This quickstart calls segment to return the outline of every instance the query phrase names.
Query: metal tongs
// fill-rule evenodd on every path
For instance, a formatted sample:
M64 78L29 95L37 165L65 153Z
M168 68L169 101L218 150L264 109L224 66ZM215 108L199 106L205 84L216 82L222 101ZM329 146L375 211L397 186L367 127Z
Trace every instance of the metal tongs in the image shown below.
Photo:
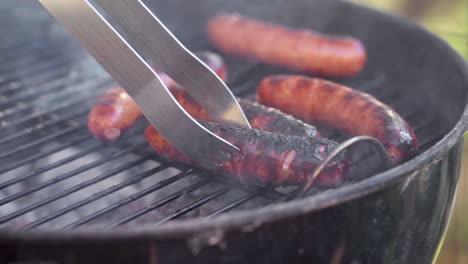
M240 151L237 147L209 131L188 114L175 99L153 69L136 50L149 59L155 62L159 70L163 71L183 87L187 88L187 92L203 107L214 121L226 124L234 124L250 128L250 125L236 99L222 80L209 68L184 47L148 8L139 0L94 0L98 5L126 36L136 48L135 50L100 12L97 8L87 0L39 0L49 11L94 57L103 67L128 93L140 107L148 120L168 142L191 158L208 166L215 166L229 158L233 152Z

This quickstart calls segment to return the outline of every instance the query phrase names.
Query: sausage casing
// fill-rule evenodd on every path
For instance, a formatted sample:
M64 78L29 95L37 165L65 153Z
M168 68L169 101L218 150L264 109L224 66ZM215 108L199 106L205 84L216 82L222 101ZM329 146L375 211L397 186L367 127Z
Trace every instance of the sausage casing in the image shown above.
M232 155L230 159L220 164L216 171L234 177L239 180L264 184L277 184L281 185L292 184L303 184L310 176L331 150L336 147L337 143L327 139L315 137L309 138L285 135L254 129L249 129L237 127L221 126L211 122L200 121L205 127L238 147L240 151ZM147 139L151 147L161 156L169 160L182 162L193 165L198 165L182 153L178 151L161 136L153 127L149 126L145 133ZM316 180L316 185L331 186L336 186L344 182L348 164L343 155L326 167Z
M367 58L365 47L358 39L347 37L327 36L311 30L301 29L294 30L283 26L262 22L244 17L237 14L220 14L209 21L206 29L208 37L218 48L227 53L256 59L266 63L283 66L300 71L327 76L353 76L360 72L365 65Z
M318 123L336 128L351 135L368 135L376 138L384 145L393 163L398 164L414 156L418 148L418 141L413 130L401 116L388 106L368 94L325 80L296 75L281 75L265 78L257 88L257 100L264 104L281 110L307 122Z

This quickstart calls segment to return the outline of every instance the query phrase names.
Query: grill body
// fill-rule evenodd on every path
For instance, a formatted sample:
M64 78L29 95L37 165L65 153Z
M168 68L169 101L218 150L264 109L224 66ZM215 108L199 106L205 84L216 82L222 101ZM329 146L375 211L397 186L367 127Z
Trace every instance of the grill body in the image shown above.
M247 1L193 0L188 4L185 0L158 1L146 1L174 33L192 50L213 49L203 36L203 25L208 17L220 11L234 11L258 18L298 27L307 27L330 33L350 34L363 40L369 51L369 61L364 72L355 78L334 80L373 94L399 111L415 129L422 146L421 153L409 162L365 180L299 200L278 203L282 196L278 192L247 189L235 202L222 205L222 211L255 193L265 195L267 202L256 201L254 209L236 210L208 219L187 217L183 220L169 221L224 195L230 185L220 182L217 191L204 193L201 198L186 198L196 203L162 215L162 225L152 226L145 221L108 230L109 223L116 223L114 218L95 222L83 219L96 219L100 212L89 213L78 211L84 215L70 220L71 225L59 226L68 230L52 230L56 223L49 221L47 213L31 220L19 218L29 230L17 230L14 216L21 208L0 216L5 225L0 231L1 261L55 261L59 263L338 263L431 263L444 232L451 209L459 175L463 133L466 129L468 116L465 110L467 100L468 72L463 60L444 43L419 27L405 20L341 1L295 1L265 0ZM82 59L84 53L75 44L35 1L23 1L19 4L12 0L2 6L2 32L12 40L0 45L4 51L4 71L8 71L4 85L10 79L33 85L40 80L30 78L38 68L57 63L55 70L39 74L47 83L42 89L54 89L51 82L60 82L61 70L73 85L64 86L64 101L52 110L43 100L34 100L26 105L2 105L2 110L16 107L24 113L13 112L18 122L39 110L42 124L55 124L51 129L42 132L43 141L48 142L47 133L57 149L73 142L80 144L88 135L84 125L87 110L97 95L111 82L91 61ZM266 75L290 71L226 56L231 75L230 87L240 96L251 97L256 84ZM143 148L144 142L136 136L110 147L93 141L82 146L82 151L89 153L99 152L110 159L130 153L137 158L125 161L127 170L154 158ZM34 157L31 151L19 151L14 141L9 148L3 146L1 154L3 170ZM17 93L14 86L0 88L4 101L10 104L17 98L25 98L22 91ZM173 165L159 163L156 167L142 173L137 170L133 172L139 180L148 177ZM23 133L14 122L0 130L7 139L15 138L15 133ZM32 183L33 188L47 182L34 182L35 173L54 164L50 162L30 169ZM76 212L81 207L71 203L49 214ZM104 190L79 202L96 204L97 197L105 199ZM96 165L109 172L118 171L117 161L108 166L97 161ZM20 146L28 149L38 143L34 134ZM11 193L0 200L3 206L15 201L15 193ZM132 199L128 198L104 206L102 210L119 206ZM130 176L128 185L116 185L109 192L135 184ZM202 183L207 177L193 179L188 188ZM76 102L65 88L70 86L70 93L86 98ZM144 187L159 188L168 182L141 187L139 194L145 191ZM180 168L179 178L191 173L190 169ZM84 177L90 173L80 166L77 173ZM73 170L59 176L65 178L72 177ZM31 209L23 209L25 214L37 209L33 203ZM132 135L139 135L143 126L139 126ZM64 188L78 188L77 193L85 192L72 184ZM201 210L193 216L207 216ZM38 65L29 69L29 60ZM326 136L336 137L331 130ZM256 208L271 203L260 211ZM52 196L34 202L47 201Z
M379 263L431 263L446 227L453 200L459 167L462 147L459 143L440 161L435 164L428 165L405 181L397 182L386 188L357 199L335 205L330 201L327 208L305 213L297 213L301 208L295 208L296 213L286 208L269 213L260 218L240 216L223 219L223 225L218 226L208 223L188 223L184 227L170 226L157 230L118 230L103 235L99 229L74 232L72 236L66 235L53 236L40 233L19 235L14 233L8 234L2 242L2 259L7 260L15 260L56 261L60 263L271 263L317 263ZM370 187L362 192L369 192Z

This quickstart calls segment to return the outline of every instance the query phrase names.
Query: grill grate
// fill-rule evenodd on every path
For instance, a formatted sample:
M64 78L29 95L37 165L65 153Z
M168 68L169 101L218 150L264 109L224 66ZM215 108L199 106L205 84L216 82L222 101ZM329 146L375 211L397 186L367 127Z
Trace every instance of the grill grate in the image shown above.
M208 218L230 211L263 206L289 199L297 192L297 188L276 188L242 185L230 179L215 175L210 175L176 164L162 162L147 146L143 134L146 122L142 121L114 144L97 141L87 132L86 121L88 111L97 97L112 84L107 75L77 46L61 40L52 43L43 38L33 45L23 42L0 44L0 156L0 226L18 229L46 228L69 229L92 223L105 223L109 228L138 223L150 223L158 225L174 219L200 216ZM258 64L252 63L231 74L233 81L229 84L237 95L247 96L253 84L246 77L253 71L265 72ZM403 116L413 123L417 133L435 121L420 118L413 112L403 112ZM397 95L378 91L379 98L397 104ZM371 92L384 77L380 76L362 87ZM436 136L427 138L421 143L423 150L441 138ZM331 132L330 137L339 138L338 134Z

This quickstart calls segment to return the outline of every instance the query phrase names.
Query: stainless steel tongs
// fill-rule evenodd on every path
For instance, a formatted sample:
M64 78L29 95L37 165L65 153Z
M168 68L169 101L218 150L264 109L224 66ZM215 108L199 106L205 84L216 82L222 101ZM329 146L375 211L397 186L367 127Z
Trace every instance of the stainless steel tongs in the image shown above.
M238 151L238 148L205 128L187 113L174 98L153 69L138 52L156 63L157 67L183 86L194 99L203 106L213 120L217 122L235 124L251 128L250 125L234 96L220 78L182 45L148 8L139 0L94 0L98 5L126 36L136 48L134 49L100 12L100 11L87 0L39 0L49 11L94 57L103 67L129 94L141 108L143 113L148 120L168 142L191 158L210 166L216 165L220 162L229 158L232 153Z

